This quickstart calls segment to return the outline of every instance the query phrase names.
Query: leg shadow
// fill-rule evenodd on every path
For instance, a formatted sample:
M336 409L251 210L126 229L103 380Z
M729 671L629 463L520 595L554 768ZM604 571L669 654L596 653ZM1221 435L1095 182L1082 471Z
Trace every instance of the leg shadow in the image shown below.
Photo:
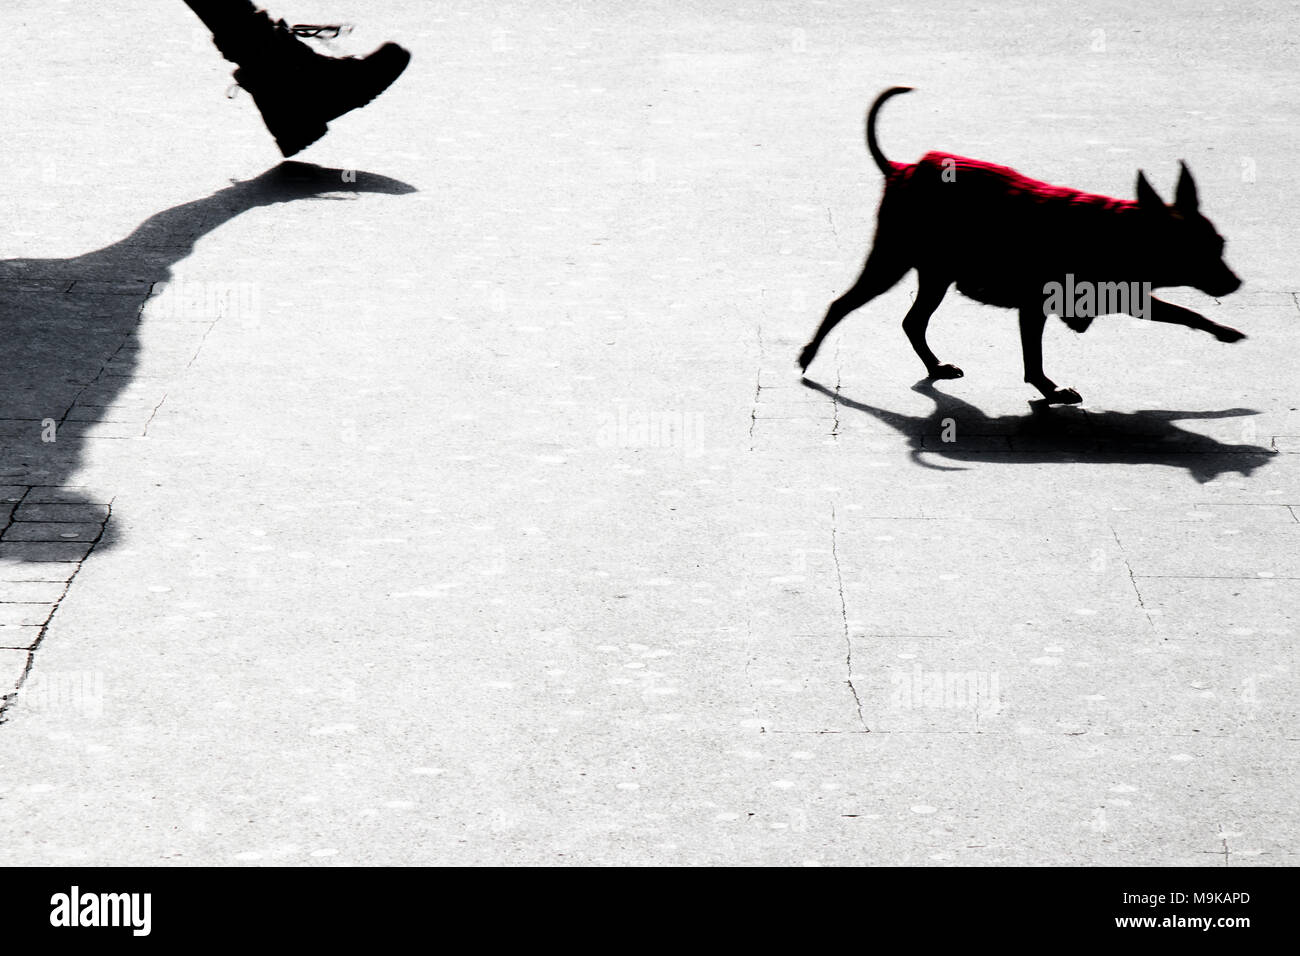
M928 380L912 387L935 402L935 410L926 416L909 416L856 401L805 377L803 385L828 397L843 407L866 413L909 439L912 459L924 467L945 470L961 470L960 466L944 466L927 459L927 455L958 462L1039 463L1089 462L1138 465L1151 464L1182 468L1202 484L1230 471L1247 477L1278 454L1274 449L1248 444L1229 444L1178 427L1178 421L1235 418L1259 414L1255 410L1239 408L1211 411L1149 410L1131 413L1090 412L1078 407L1049 405L1043 400L1030 401L1031 414L991 417L967 402L936 389Z
M0 261L0 335L5 363L0 378L0 568L23 562L69 562L72 569L93 544L103 547L109 497L70 487L88 441L140 437L152 414L147 395L131 394L139 346L139 328L145 301L165 289L175 265L190 254L201 237L248 210L279 203L313 199L349 199L363 193L406 194L416 191L408 184L373 173L324 168L302 162L284 162L256 177L153 215L121 241L86 254L66 259L13 259ZM216 313L180 317L209 325L220 317L220 302ZM0 573L0 581L29 580L30 575Z

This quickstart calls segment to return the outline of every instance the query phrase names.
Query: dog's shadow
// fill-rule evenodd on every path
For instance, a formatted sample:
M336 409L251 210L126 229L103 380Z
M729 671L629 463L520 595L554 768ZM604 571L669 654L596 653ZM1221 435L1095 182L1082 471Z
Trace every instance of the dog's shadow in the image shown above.
M1256 415L1256 410L1237 408L1214 411L1149 410L1130 413L1088 411L1079 407L1050 406L1043 400L1030 401L1030 414L990 417L971 404L935 388L928 379L912 387L935 402L935 410L926 416L907 415L859 402L806 377L802 384L823 394L842 407L866 413L909 439L912 459L924 467L946 470L961 470L960 466L945 466L926 460L930 455L957 462L1067 463L1072 462L1162 465L1183 468L1201 484L1230 471L1248 476L1279 453L1273 449L1253 444L1230 444L1180 428L1177 421L1235 418Z
M200 238L238 216L258 207L310 199L354 200L360 193L407 194L417 191L410 185L382 175L287 161L253 178L152 215L122 240L83 255L66 258L23 258L0 260L0 348L5 363L0 376L0 557L10 560L57 550L98 534L101 549L111 543L103 523L112 490L86 491L74 487L90 442L140 436L159 399L152 382L135 389L143 305L173 278L173 267L191 253ZM198 340L174 316L148 321L172 324L159 332L164 340L174 332ZM59 536L62 527L38 528L22 521L25 513L30 521L61 521L72 529ZM205 312L202 316L183 315L209 324L222 316Z

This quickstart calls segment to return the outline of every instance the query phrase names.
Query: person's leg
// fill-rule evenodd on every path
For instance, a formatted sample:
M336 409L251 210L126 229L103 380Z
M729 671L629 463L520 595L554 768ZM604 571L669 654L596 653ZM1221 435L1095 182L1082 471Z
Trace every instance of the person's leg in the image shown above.
M409 52L390 42L363 59L351 57L337 58L320 55L292 34L284 21L274 21L249 0L185 0L186 4L212 32L215 45L226 59L239 65L233 78L252 96L284 156L291 156L326 133L329 121L372 100L397 78L410 60Z
M241 17L246 19L257 12L252 0L183 0L214 34L218 34L224 28Z

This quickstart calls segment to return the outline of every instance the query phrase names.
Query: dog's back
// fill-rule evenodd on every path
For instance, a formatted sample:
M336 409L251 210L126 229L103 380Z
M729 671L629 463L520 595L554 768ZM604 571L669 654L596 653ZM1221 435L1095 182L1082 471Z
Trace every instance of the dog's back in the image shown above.
M919 260L933 263L951 275L961 293L990 304L1013 307L1023 301L1026 288L1037 289L1063 271L1107 273L1125 242L1116 225L1134 209L1137 203L1050 184L1030 178L1011 168L942 152L929 152L915 164L892 163L880 212L909 235Z

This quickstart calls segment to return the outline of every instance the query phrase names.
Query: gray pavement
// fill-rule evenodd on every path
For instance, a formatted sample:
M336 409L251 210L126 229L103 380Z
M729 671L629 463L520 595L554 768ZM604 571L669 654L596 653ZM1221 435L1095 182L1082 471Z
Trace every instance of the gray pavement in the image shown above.
M1285 865L1297 862L1296 581L1300 576L1300 415L1296 412L1295 131L1300 125L1294 9L1223 4L909 5L518 4L505 8L384 1L353 12L309 4L273 13L308 22L365 16L340 53L399 39L415 57L396 86L298 158L317 167L264 174L279 158L248 97L224 98L230 73L183 4L121 3L109 13L20 0L6 9L18 75L3 91L8 140L0 271L6 361L0 403L0 675L7 699L0 728L0 864L946 864ZM967 376L929 388L899 326L912 278L843 323L800 384L793 360L829 301L853 280L869 241L881 182L861 144L861 113L878 90L899 82L919 88L884 111L879 136L892 159L944 148L1087 190L1131 197L1138 167L1166 197L1185 158L1244 290L1219 302L1183 289L1169 296L1251 336L1231 347L1191 331L1109 316L1083 336L1049 326L1047 373L1084 393L1084 407L1034 410L1021 376L1014 315L950 294L932 323L931 344Z

